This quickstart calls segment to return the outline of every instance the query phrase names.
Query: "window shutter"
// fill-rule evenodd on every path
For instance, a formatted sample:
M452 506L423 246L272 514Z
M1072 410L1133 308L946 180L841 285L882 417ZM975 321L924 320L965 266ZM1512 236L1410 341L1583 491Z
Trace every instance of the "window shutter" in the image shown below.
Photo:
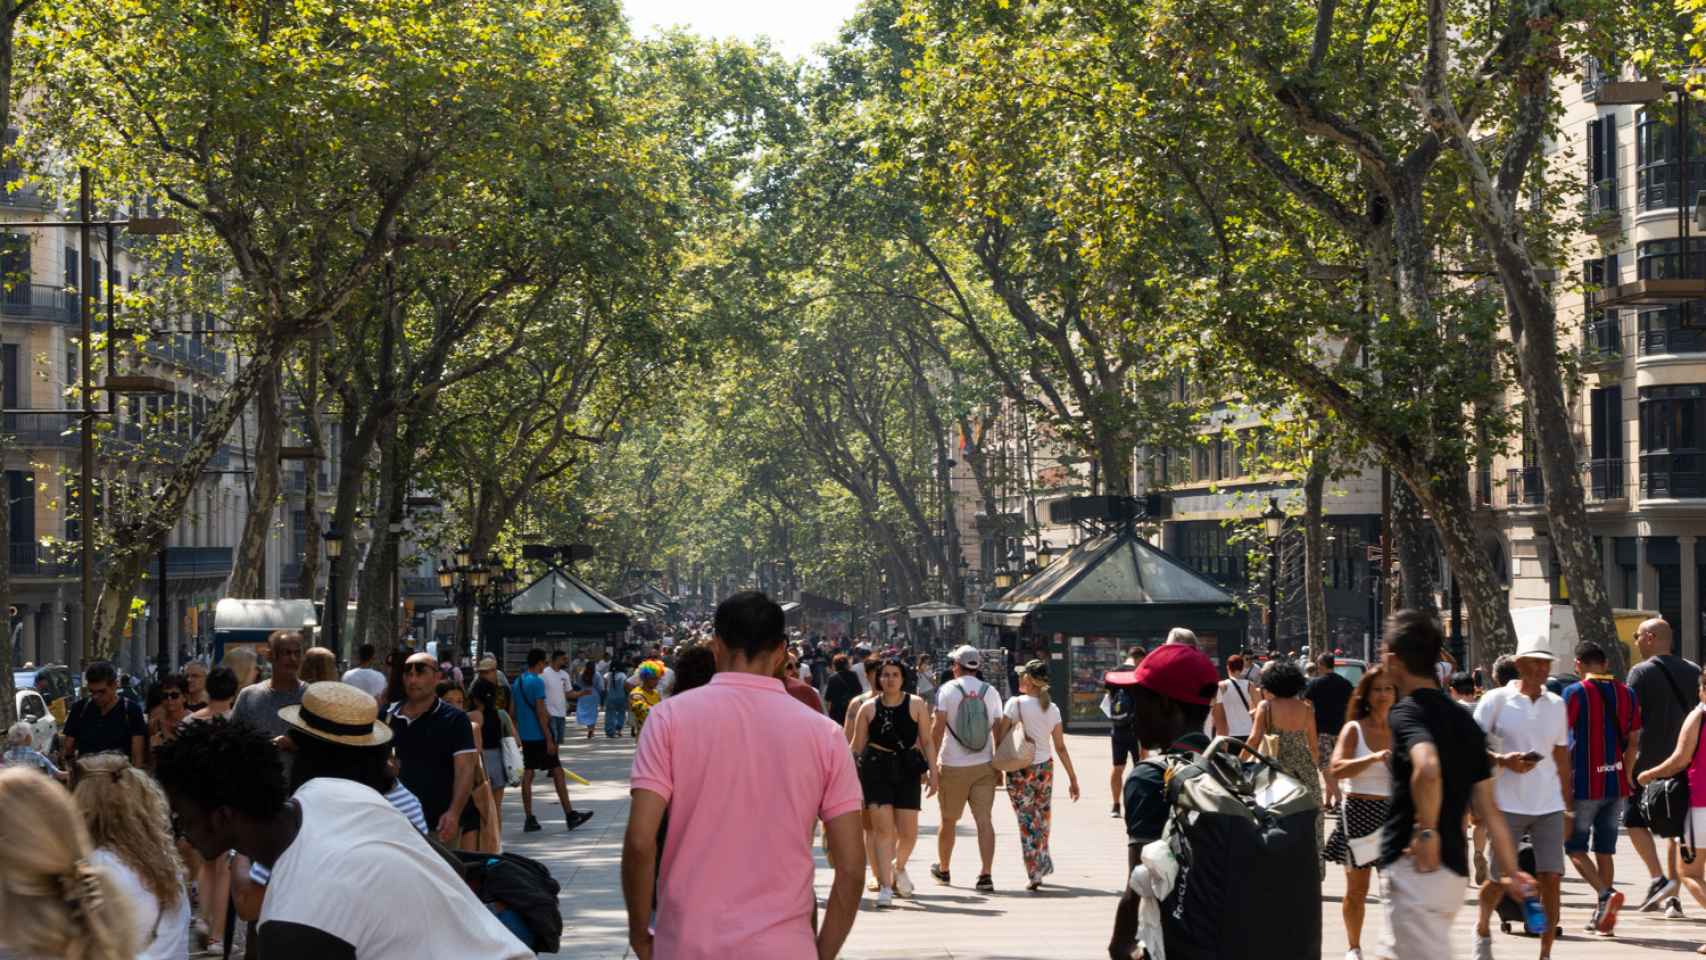
M1590 188L1598 184L1604 177L1602 166L1604 154L1604 139L1601 120L1595 119L1587 122L1587 180Z

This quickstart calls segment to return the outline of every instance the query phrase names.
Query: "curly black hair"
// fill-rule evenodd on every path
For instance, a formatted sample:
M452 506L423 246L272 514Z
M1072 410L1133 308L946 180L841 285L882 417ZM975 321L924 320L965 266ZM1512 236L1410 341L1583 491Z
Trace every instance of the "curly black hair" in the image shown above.
M1283 659L1276 659L1265 666L1261 675L1261 687L1275 697L1286 698L1295 697L1304 690L1306 679L1303 672L1294 661Z
M288 798L283 765L271 737L248 723L218 718L183 725L175 739L157 748L155 777L170 795L191 799L205 812L225 806L244 816L259 819L275 815Z

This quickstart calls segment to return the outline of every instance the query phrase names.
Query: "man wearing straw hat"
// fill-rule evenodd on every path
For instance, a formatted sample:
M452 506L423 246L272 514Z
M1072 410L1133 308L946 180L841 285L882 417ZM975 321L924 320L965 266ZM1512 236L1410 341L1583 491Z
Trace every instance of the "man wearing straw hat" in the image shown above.
M253 940L261 957L357 958L422 955L422 944L432 944L431 955L520 960L533 956L476 897L459 876L381 796L364 784L336 775L317 775L289 794L278 751L270 749L270 737L247 724L218 718L185 726L176 739L159 748L156 772L184 838L209 860L233 848L272 873ZM327 682L313 685L301 704L282 708L280 717L290 730L310 732L299 742L382 747L391 733L376 722L376 702L351 686Z

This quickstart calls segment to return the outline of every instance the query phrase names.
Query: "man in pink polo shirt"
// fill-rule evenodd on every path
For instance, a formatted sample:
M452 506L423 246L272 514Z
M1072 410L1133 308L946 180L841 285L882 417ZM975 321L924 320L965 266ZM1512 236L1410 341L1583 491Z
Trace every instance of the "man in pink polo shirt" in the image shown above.
M622 876L633 950L640 960L694 960L731 957L836 957L856 917L865 862L859 814L864 797L840 726L791 697L776 676L786 652L784 618L780 607L760 592L748 591L726 598L716 609L712 642L719 669L708 685L666 700L653 709L639 739L631 776L632 804L623 849ZM812 829L822 819L835 865L835 877L820 927L814 932ZM667 809L669 821L660 869L658 862L659 829ZM656 889L656 932L650 926Z

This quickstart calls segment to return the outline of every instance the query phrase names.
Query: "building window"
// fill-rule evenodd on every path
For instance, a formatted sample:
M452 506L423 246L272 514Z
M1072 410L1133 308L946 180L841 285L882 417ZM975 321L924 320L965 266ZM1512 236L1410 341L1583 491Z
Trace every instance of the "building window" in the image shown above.
M1706 413L1706 384L1642 387L1639 396L1640 480L1642 497L1655 498L1694 498L1706 496L1702 483L1702 458L1706 453L1702 448L1703 417Z
M1666 105L1637 111L1636 118L1637 161L1636 184L1639 210L1673 208L1677 205L1682 186L1682 169L1673 119L1674 106ZM1688 146L1688 178L1690 191L1697 191L1706 185L1706 141L1702 125L1696 122Z
M1637 279L1672 279L1684 277L1706 278L1706 237L1688 237L1688 256L1685 261L1680 255L1682 248L1680 238L1674 238L1641 242L1637 246Z
M1245 559L1241 546L1228 542L1233 531L1216 521L1186 521L1171 525L1176 539L1174 553L1185 565L1228 587L1237 587L1246 583Z
M1616 119L1614 115L1608 115L1589 122L1587 128L1587 209L1590 214L1611 213L1617 211L1617 158Z
M1639 339L1642 354L1670 354L1706 352L1706 331L1701 330L1693 303L1684 302L1657 309L1641 311L1638 316Z
M1593 308L1594 295L1605 287L1614 286L1619 282L1618 257L1615 253L1583 262L1582 279L1584 290L1584 332L1586 349L1594 353L1617 355L1621 353L1621 331L1618 311L1613 309L1597 310Z
M1587 493L1591 499L1600 500L1620 498L1624 496L1623 467L1623 427L1620 385L1592 390L1590 394L1590 442Z

